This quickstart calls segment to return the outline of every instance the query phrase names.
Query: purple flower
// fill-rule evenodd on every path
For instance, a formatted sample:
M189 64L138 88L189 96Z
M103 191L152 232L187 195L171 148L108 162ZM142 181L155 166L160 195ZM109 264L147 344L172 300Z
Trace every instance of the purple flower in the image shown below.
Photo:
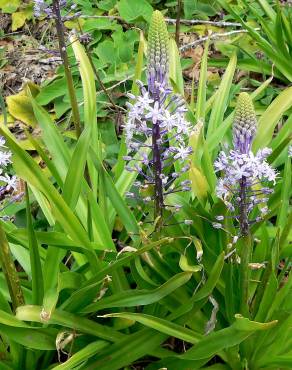
M127 94L133 102L127 104L128 110L128 117L124 127L128 152L126 157L130 164L126 167L132 171L136 169L139 174L152 188L154 203L154 218L162 217L166 196L173 192L190 190L189 184L175 184L177 178L184 172L188 171L188 166L184 165L184 170L174 172L174 162L178 161L182 164L187 160L192 152L191 148L187 145L191 128L189 123L185 118L186 107L183 98L173 92L168 83L168 34L165 22L160 12L154 11L151 22L148 39L148 64L147 68L148 84L148 89L139 80L137 83L140 89L140 94L137 98L131 94ZM141 166L137 169L135 162L139 162ZM147 193L147 202L150 197Z
M222 172L222 176L218 181L216 189L216 193L225 203L230 212L236 212L235 218L239 221L239 225L242 236L248 233L250 221L249 217L254 208L258 207L262 216L268 213L268 207L265 205L268 199L265 195L274 191L268 187L271 183L275 185L277 174L275 170L269 165L266 159L271 153L271 149L267 148L263 148L254 155L251 149L252 141L256 132L256 119L251 100L248 94L242 92L239 97L236 109L233 128L233 139L234 149L227 154L221 150L214 164L216 172ZM255 220L257 221L262 218L259 217Z

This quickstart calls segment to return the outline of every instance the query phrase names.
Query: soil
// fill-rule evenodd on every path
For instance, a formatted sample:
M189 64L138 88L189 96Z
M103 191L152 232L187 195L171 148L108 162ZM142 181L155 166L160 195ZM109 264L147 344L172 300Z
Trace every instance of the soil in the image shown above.
M56 51L56 43L55 30L52 24L47 21L42 21L35 24L27 24L18 32L11 32L11 16L6 14L0 14L0 29L3 30L3 36L0 36L0 50L4 49L0 63L0 88L4 97L13 94L17 94L21 89L25 82L31 81L39 85L44 81L54 76L56 68L60 63L60 59Z

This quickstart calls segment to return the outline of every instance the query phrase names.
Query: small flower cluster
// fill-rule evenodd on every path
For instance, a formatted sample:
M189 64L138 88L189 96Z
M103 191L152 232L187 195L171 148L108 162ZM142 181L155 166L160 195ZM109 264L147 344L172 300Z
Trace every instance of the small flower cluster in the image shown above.
M126 168L130 171L138 171L149 183L154 184L153 172L151 168L153 164L151 157L153 126L158 124L160 129L159 136L157 143L161 159L161 178L163 185L167 188L183 173L188 171L189 167L185 162L192 152L192 148L186 144L191 130L190 124L184 117L186 110L182 98L172 93L171 89L165 89L160 86L160 102L151 99L148 92L140 81L138 81L141 93L133 104L127 102L128 110L128 119L125 126L126 142L128 149L128 155L123 158L130 163ZM174 162L178 160L182 164L184 164L179 172L170 172L166 169L173 169ZM189 181L187 180L180 184L183 190L190 190ZM135 99L135 96L128 94L129 99Z
M151 140L153 125L159 124L160 129L160 139L158 143L163 151L163 159L166 160L170 158L184 160L188 157L191 152L191 148L185 145L191 130L190 124L184 117L186 110L183 99L179 96L172 93L171 89L165 89L160 86L160 102L151 99L148 92L140 81L136 81L140 87L141 95L136 98L133 94L128 94L129 99L136 99L135 104L127 103L128 111L128 119L125 126L126 136L126 142L129 149L136 151L141 149L141 144L146 143L147 139ZM172 96L167 101L167 96ZM145 140L142 142L143 137ZM145 153L141 155L145 156ZM169 144L174 143L174 145Z
M35 0L34 3L34 16L37 18L42 16L45 15L50 18L53 18L54 16L53 10L51 6L44 0ZM60 8L64 8L67 4L67 0L59 0L59 6ZM72 9L76 6L74 4L73 8L71 7Z
M138 189L139 197L136 192L126 194L130 197L137 198L146 202L154 201L155 205L154 216L162 215L162 210L165 205L165 198L168 194L181 191L189 191L191 182L187 178L179 182L178 178L189 170L187 160L193 149L187 144L191 129L191 125L185 118L186 109L184 100L178 95L174 94L168 83L168 35L166 25L160 12L156 11L153 14L149 32L149 51L147 71L148 77L148 89L146 89L141 81L137 81L140 91L140 96L128 95L132 102L127 104L128 108L128 115L125 127L126 144L129 151L124 158L128 163L126 167L129 172L137 171L142 179L134 184ZM179 162L178 170L174 170L175 161Z
M17 180L16 176L11 176L4 172L6 168L11 162L11 152L6 148L5 143L5 139L2 137L0 137L0 198L3 199L5 194L10 191L12 190L12 191L16 189L17 184Z
M250 188L249 193L249 197L248 212L251 212L255 205L266 202L268 200L264 197L260 197L264 194L271 194L273 190L268 187L261 187L257 189L259 184L266 182L271 182L275 185L276 176L276 172L266 161L267 156L271 153L271 149L267 148L264 148L255 155L251 152L242 154L235 150L231 150L227 156L225 152L221 151L218 158L214 164L216 171L223 171L225 176L219 179L216 189L217 196L223 199L230 210L235 211L234 207L228 200L236 196L235 201L237 203L241 201L239 194L240 182L244 177L246 181L246 186Z
M237 214L234 217L238 220L240 229L242 234L248 233L248 225L252 222L260 220L262 216L269 212L266 205L269 195L274 191L269 186L271 184L275 185L277 174L275 170L269 165L266 159L271 153L271 149L267 148L263 148L254 155L251 149L252 140L256 132L256 119L251 100L248 94L242 93L239 97L238 104L236 109L233 130L233 137L234 149L227 154L223 151L220 152L218 157L214 164L215 170L223 172L223 176L218 181L216 189L216 193L225 203L229 211ZM249 220L249 215L257 205L261 214L254 221ZM225 220L223 216L217 216L217 221ZM221 223L214 223L214 227L221 228Z

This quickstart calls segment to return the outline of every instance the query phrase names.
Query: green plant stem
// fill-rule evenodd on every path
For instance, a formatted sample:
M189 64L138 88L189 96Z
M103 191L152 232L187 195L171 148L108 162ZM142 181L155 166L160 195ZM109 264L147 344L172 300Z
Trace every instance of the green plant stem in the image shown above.
M182 6L182 0L178 0L177 3L177 15L176 22L175 39L176 43L179 48L179 41L180 25L181 10Z
M16 311L16 308L20 306L25 304L24 298L16 268L11 254L5 232L0 223L0 262L7 284L12 302L12 306L14 311Z
M241 295L240 308L241 314L245 316L245 317L249 317L249 304L248 299L249 285L250 273L249 264L251 259L252 249L252 239L250 234L242 236L240 240L241 251L240 274L240 289Z
M77 139L81 135L81 131L80 118L77 100L73 82L73 80L70 68L67 51L66 50L66 45L64 32L64 28L62 20L60 11L59 0L53 0L52 5L55 16L55 23L56 27L59 46L60 55L63 62L64 70L68 88L69 95L72 111L73 118Z

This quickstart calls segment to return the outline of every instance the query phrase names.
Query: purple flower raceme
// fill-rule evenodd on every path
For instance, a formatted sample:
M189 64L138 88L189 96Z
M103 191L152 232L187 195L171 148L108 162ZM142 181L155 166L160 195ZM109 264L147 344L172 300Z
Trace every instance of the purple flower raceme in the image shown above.
M233 126L233 144L234 148L227 154L221 150L218 157L214 164L216 171L222 171L223 175L218 181L216 189L217 196L223 199L229 211L235 213L235 217L238 221L241 235L247 235L249 231L249 225L253 222L258 221L268 212L268 208L266 204L269 196L273 191L270 185L275 185L277 174L275 170L269 165L266 159L271 153L271 149L267 148L263 148L255 154L251 151L251 145L256 132L257 126L256 118L251 99L247 93L241 93L238 99ZM257 206L261 214L254 220L250 220L250 214ZM223 216L217 216L217 221L225 220ZM217 228L220 225L216 223Z
M7 149L5 145L5 140L4 138L0 136L0 198L2 201L5 197L6 192L13 192L17 187L17 177L15 176L11 176L5 171L7 167L11 162L11 157L12 153L8 150Z
M168 83L169 45L169 39L166 25L162 15L159 11L154 11L150 26L148 40L148 63L147 67L148 85L147 90L141 81L137 81L140 91L140 96L128 95L132 102L127 104L128 108L128 116L125 126L125 134L128 153L124 158L129 164L125 167L130 171L137 171L143 181L139 181L134 184L139 190L127 195L133 198L138 197L141 201L148 202L154 201L154 217L162 217L165 206L165 197L171 193L190 190L190 180L179 181L179 177L189 169L187 161L193 149L187 145L192 126L185 118L186 107L182 97L174 93ZM180 170L174 171L174 164L178 160Z
M34 15L36 18L40 17L44 15L49 16L47 17L52 18L54 17L54 13L51 5L50 5L44 0L34 0ZM67 0L59 0L59 6L60 8L64 8L67 4ZM73 6L70 8L73 9Z

